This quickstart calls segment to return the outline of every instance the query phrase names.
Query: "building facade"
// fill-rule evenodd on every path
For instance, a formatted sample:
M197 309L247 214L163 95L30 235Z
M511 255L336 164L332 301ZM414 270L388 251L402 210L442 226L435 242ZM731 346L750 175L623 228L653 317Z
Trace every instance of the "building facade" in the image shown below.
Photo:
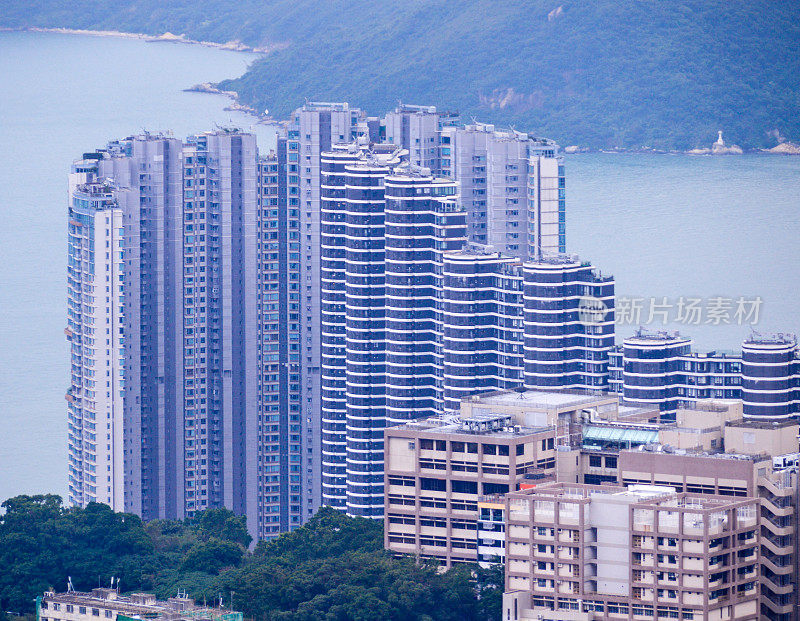
M461 398L487 391L531 385L602 390L606 378L608 352L613 344L613 279L598 274L590 265L562 255L524 262L478 245L468 245L466 215L453 180L432 175L429 169L406 163L407 152L390 144L375 145L362 140L321 153L321 256L320 315L323 502L357 515L383 517L383 427L458 409ZM603 311L586 314L584 300L601 307Z
M124 191L108 182L85 182L87 173L76 171L71 177L71 185L68 224L68 312L65 333L70 344L71 384L67 394L68 426L69 503L83 507L90 502L102 502L117 510L124 509L123 462L124 320L123 305L122 210L119 203L125 201Z
M301 408L300 319L300 241L299 208L288 206L287 179L287 141L279 137L275 152L259 158L258 165L259 210L258 225L257 305L259 362L258 385L258 424L259 498L258 515L260 536L266 539L299 526L315 507L313 480L303 474L303 429Z
M450 414L412 421L385 429L386 462L385 477L385 545L390 551L437 559L447 566L465 562L479 562L487 567L505 555L505 526L501 527L505 494L557 478L557 453L576 433L580 436L580 420L590 416L617 419L617 398L591 395L578 391L520 391L499 391L465 399L458 414Z
M524 286L524 380L527 387L584 389L597 390L606 388L608 377L608 353L614 346L614 282L612 277L602 275L589 264L564 255L553 255L523 264Z
M738 618L789 621L796 618L797 595L792 584L798 570L798 424L795 420L744 418L742 400L707 400L676 410L676 422L658 423L660 409L619 406L615 395L591 395L577 391L504 391L463 400L460 414L421 420L386 429L386 549L437 559L448 566L458 562L505 563L508 582L504 618L549 619L657 618L660 610L664 618ZM709 507L712 516L740 501L755 506L753 536L723 531L701 543L694 535L706 536L706 530L665 532L653 521L644 540L634 527L632 539L625 514L603 521L604 507L593 505L597 494L613 494L638 488L655 488L661 496L677 499L677 507ZM558 523L539 524L533 513L555 500L542 496L530 501L539 489L547 496L548 481L558 483L571 512L585 488L584 528ZM483 470L488 467L488 474L508 476L509 492L490 493L478 484L462 488L459 481L494 482ZM488 449L483 444L529 442L535 459L520 462L519 450ZM528 513L515 521L510 519L511 501L526 504ZM626 501L610 500L622 512L638 501L633 494ZM693 551L686 563L677 557L690 546ZM710 565L700 558L698 550L710 551ZM682 511L668 508L669 520ZM699 591L715 595L698 599ZM729 513L724 523L734 525Z
M462 127L446 126L441 130L442 173L459 181L464 208L467 212L468 232L471 241L490 246L497 251L526 260L566 251L565 226L565 184L564 163L555 142L512 130L499 130L493 125L475 123Z
M330 420L323 412L328 407L323 405L322 304L321 284L323 276L321 268L322 254L322 153L329 151L336 145L349 144L361 138L378 142L380 123L375 119L368 119L363 111L344 102L308 102L294 112L286 129L287 144L286 167L287 208L298 212L300 256L299 266L300 308L299 334L300 362L299 372L302 458L301 465L303 485L302 506L302 522L311 516L322 503L323 470L342 465L331 466L328 456L323 458L323 436L330 435L324 427L339 424L322 420Z
M680 407L704 399L743 399L745 417L788 418L800 412L800 353L794 336L781 334L771 336L753 335L743 342L741 352L712 351L699 353L691 349L691 340L676 333L639 331L635 335L624 340L622 345L614 347L609 354L609 390L621 395L626 402L660 407L663 421L675 421L675 411Z
M119 272L116 281L101 284L114 289L116 305L108 305L109 322L120 323L108 351L122 360L117 381L123 412L104 446L121 445L122 459L116 466L115 485L124 487L124 504L111 505L148 518L185 518L205 508L224 506L246 516L253 537L270 537L299 525L316 505L304 461L314 454L301 449L302 421L300 394L300 242L299 209L288 206L287 141L280 141L278 152L259 161L254 136L232 129L196 135L183 142L167 136L143 135L112 143L75 163L71 194L74 202L91 187L95 193L101 185L119 226L107 229L119 238L99 255L98 274ZM82 229L70 223L70 256L82 255L87 241L76 236ZM95 475L96 464L83 455L82 472L71 471L71 481ZM78 381L77 371L69 394L71 419L78 420ZM70 298L77 296L77 263L70 266ZM75 342L78 317L71 305L68 336ZM74 503L87 503L93 496L80 497L75 483ZM93 373L97 374L99 361L92 361ZM82 385L89 372L80 370Z
M753 497L725 498L675 492L672 488L646 485L624 487L555 483L548 483L514 493L506 496L506 593L504 597L504 619L568 619L572 620L658 618L758 620L759 616L759 500Z

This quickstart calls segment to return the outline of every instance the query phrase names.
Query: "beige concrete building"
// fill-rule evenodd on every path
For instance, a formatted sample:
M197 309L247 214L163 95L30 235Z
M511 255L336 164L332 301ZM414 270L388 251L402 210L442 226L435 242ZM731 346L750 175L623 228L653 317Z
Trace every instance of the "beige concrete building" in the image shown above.
M386 491L385 546L392 551L414 554L426 558L437 558L447 564L478 561L478 501L485 497L500 496L517 489L527 477L553 476L555 462L554 431L551 427L524 427L513 424L513 419L507 415L476 414L453 420L431 419L388 429L385 434L386 448L385 487Z
M392 551L439 559L447 565L460 562L496 563L502 556L499 552L502 531L491 510L506 493L556 477L556 450L580 442L582 421L618 420L617 397L596 396L577 391L554 391L522 390L494 392L464 400L458 416L435 417L385 429L385 546ZM621 413L627 420L647 420L650 414L630 407ZM479 519L485 508L489 509L489 519Z
M671 618L709 621L758 619L759 501L755 498L725 498L675 492L672 488L648 485L626 487L555 483L546 483L534 488L506 495L506 587L503 620L554 619L642 619Z
M184 596L171 598L167 600L157 600L155 595L146 593L134 593L127 596L121 596L116 588L97 588L89 592L78 592L71 590L63 593L47 592L37 599L36 613L38 621L130 621L134 619L146 619L150 621L242 621L243 614L226 608L209 606L199 606L190 598Z
M737 598L719 609L686 609L684 618L757 618L772 621L795 621L800 619L795 581L800 572L798 548L798 422L742 419L742 402L735 400L707 400L677 411L675 423L653 424L653 410L618 407L611 399L572 392L510 391L474 397L463 402L460 417L433 419L386 430L387 496L386 545L390 550L440 558L446 563L474 560L484 563L505 562L510 571L512 534L502 495L482 486L483 481L493 482L500 457L508 462L508 498L551 482L602 489L641 486L662 488L687 497L701 496L709 502L735 503L743 499L757 499L759 524L756 540L757 617L736 610ZM543 619L606 618L586 615L588 611L558 608L561 582L577 582L559 574L554 611L536 609ZM659 619L658 601L635 617L632 594L626 613L604 611L611 618ZM487 455L481 445L498 443L493 435L508 443L507 455ZM443 480L438 494L422 489L422 480L430 475ZM469 496L454 493L452 480L461 481L474 480ZM680 618L685 613L663 604L661 618ZM479 423L494 418L504 421L493 431ZM474 453L460 454L461 443L473 446ZM518 595L517 614L527 604L524 595ZM509 590L524 591L523 583L507 584ZM514 443L523 445L519 459Z
M725 497L758 497L761 507L762 524L759 540L760 616L771 621L795 621L798 617L798 598L795 587L796 576L800 574L797 534L798 514L798 455L797 451L798 423L791 421L765 421L741 418L741 401L710 400L701 402L691 409L678 409L675 424L659 425L657 441L630 450L618 445L576 445L558 453L558 480L588 483L613 482L624 485L642 484L668 486L677 491ZM580 465L573 472L560 464L572 465L577 459Z

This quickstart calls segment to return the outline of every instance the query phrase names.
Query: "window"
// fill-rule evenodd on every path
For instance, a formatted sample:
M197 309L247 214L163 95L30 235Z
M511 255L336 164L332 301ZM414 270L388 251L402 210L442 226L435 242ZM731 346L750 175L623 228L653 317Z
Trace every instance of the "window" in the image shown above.
M451 480L451 488L452 492L456 493L460 493L477 494L478 490L477 482L473 481L467 481Z
M490 483L483 483L483 494L488 495L503 494L507 494L509 490L508 484Z
M602 467L602 460L600 456L595 455L591 455L589 459L589 466L592 467Z
M446 481L443 479L430 478L426 477L420 477L420 487L422 490L433 491L437 491L446 492Z
M518 444L516 447L516 455L518 456L522 456L524 453L524 445L522 444Z

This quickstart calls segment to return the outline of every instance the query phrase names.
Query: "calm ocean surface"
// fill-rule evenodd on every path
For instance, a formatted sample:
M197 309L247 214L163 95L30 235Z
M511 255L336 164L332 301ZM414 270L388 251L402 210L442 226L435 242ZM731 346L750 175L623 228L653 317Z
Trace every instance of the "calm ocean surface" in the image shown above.
M212 128L215 123L250 128L253 119L239 113L222 111L229 101L225 97L181 92L195 83L240 75L254 56L193 46L96 37L35 33L0 33L0 358L0 500L19 493L66 492L66 417L63 397L68 385L68 349L64 338L67 174L72 159L107 142L142 130L172 129L178 137ZM567 157L568 248L616 277L618 295L645 299L641 322L647 321L650 296L673 303L680 297L762 298L760 330L800 332L796 300L800 282L797 242L800 232L800 157L750 156L721 158L656 155L581 154ZM735 324L674 326L695 339L699 348L737 348L750 329ZM271 146L270 128L258 127L262 149ZM622 325L617 333L625 337L634 327Z

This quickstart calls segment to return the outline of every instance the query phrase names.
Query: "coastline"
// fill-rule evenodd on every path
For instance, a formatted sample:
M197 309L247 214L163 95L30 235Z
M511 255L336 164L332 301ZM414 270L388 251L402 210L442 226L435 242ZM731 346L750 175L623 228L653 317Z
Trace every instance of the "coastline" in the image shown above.
M229 51L264 54L287 47L288 44L280 43L264 47L253 47L236 40L220 43L209 41L203 41L191 39L182 34L178 36L167 31L161 35L150 35L142 33L134 33L111 30L97 30L45 27L32 27L8 28L0 28L0 32L38 32L122 38L138 40L149 42L164 42L189 44Z
M169 32L159 35L152 35L111 30L96 30L44 27L0 28L0 32L34 32L119 38L149 42L163 42L195 45L229 51L259 54L266 54L272 51L284 48L285 44L277 44L271 47L254 47L246 45L238 41L230 41L226 43L220 43L190 39L182 35L175 35ZM238 92L219 89L215 84L208 82L198 84L182 90L189 92L195 92L227 96L231 101L231 105L223 109L239 111L252 116L263 124L278 124L279 122L266 115L260 113L254 108L239 102Z
M223 43L191 39L182 34L178 35L168 32L158 35L153 35L112 30L99 30L28 26L12 28L8 27L0 27L0 32L35 32L121 38L151 42L161 42L197 45L221 50L265 55L273 51L284 49L290 44L284 42L262 47L249 46L238 40L233 40ZM591 148L572 145L563 148L564 155L569 155L582 153L676 155L685 155L697 157L712 157L752 154L787 156L800 156L800 145L789 141L784 141L771 148L754 148L742 149L738 147L717 150L713 148L673 149L658 149L650 147L630 148L617 147L609 148ZM215 84L207 82L198 84L183 90L190 92L224 95L232 101L231 105L224 109L238 111L251 115L257 119L259 123L280 125L284 122L259 112L251 106L239 102L238 92L219 89Z
M230 91L221 89L214 84L209 82L204 82L192 86L188 88L183 89L184 92L192 92L208 94L222 95L229 98L232 102L230 106L223 109L242 112L250 115L258 119L258 124L273 125L281 125L282 121L274 119L267 114L261 113L251 106L238 102L239 94L235 91Z

